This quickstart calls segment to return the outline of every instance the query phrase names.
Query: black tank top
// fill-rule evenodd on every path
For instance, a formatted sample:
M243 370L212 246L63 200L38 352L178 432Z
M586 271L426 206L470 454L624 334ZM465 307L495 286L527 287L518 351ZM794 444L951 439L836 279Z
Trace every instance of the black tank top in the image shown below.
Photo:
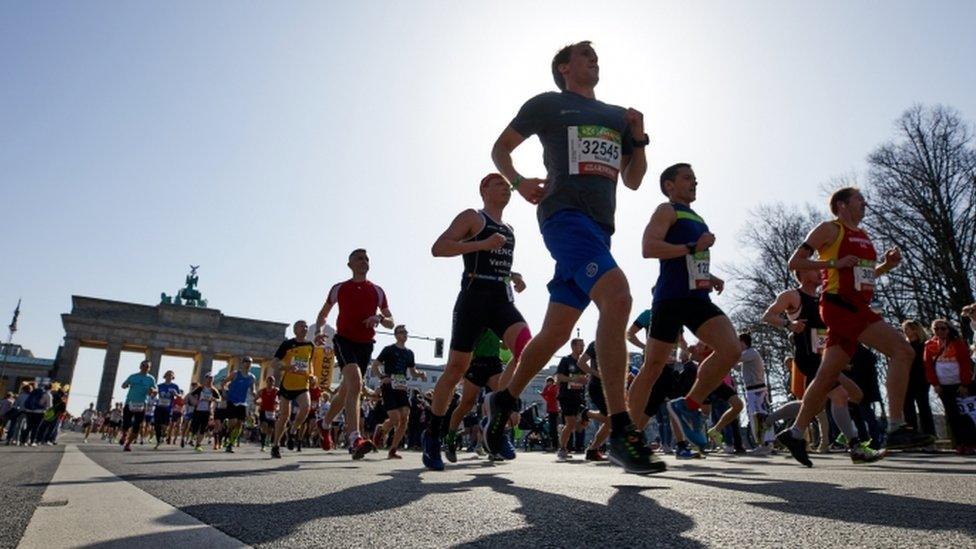
M468 241L482 241L497 233L502 234L506 239L505 245L499 249L466 253L463 257L465 271L462 281L462 288L468 289L474 286L501 282L507 284L511 272L515 242L514 232L508 224L499 223L494 220L483 211L478 211L484 222L484 228Z
M797 358L817 357L819 356L813 349L813 338L818 336L814 335L818 329L822 330L826 327L821 318L819 310L819 297L815 296L811 296L801 290L797 290L799 294L801 303L799 311L790 318L795 319L805 319L806 329L802 332L792 334L795 356Z

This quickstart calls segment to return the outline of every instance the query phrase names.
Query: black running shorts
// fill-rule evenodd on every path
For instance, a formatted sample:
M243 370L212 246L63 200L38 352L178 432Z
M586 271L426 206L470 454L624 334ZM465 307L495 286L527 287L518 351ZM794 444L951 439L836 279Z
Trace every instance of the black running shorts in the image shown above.
M507 284L492 282L490 286L482 285L461 291L458 295L453 312L452 335L450 349L458 352L469 353L473 351L476 342L486 328L491 330L500 337L504 336L507 329L517 323L524 322L524 318L509 298Z
M676 343L683 327L688 327L694 334L707 321L717 316L723 316L724 312L708 299L690 298L682 298L655 302L652 306L650 336L654 339L665 342Z
M494 376L502 373L503 369L502 361L497 357L477 357L473 358L465 375L465 379L478 387L483 388L487 387L490 379Z

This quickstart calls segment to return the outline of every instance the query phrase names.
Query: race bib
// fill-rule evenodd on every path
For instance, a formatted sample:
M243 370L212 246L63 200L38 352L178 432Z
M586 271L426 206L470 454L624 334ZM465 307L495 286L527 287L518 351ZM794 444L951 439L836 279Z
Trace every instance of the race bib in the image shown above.
M220 409L226 409L227 407L227 402L226 400L222 400L218 402L217 407Z
M567 131L567 138L569 165L569 174L576 175L598 175L616 181L621 166L621 135L618 131L598 125L584 125L582 126L568 126Z
M859 264L853 267L854 281L855 290L860 291L869 291L874 289L875 283L875 264L871 261L865 260L861 260Z
M976 424L976 396L968 396L966 397L957 397L957 404L960 414L967 416Z
M143 412L145 409L145 403L139 403L133 402L128 404L129 410L132 412Z
M585 386L581 383L573 382L569 382L568 384L568 388L572 390L582 390Z
M297 359L293 359L292 364L292 368L294 372L298 373L303 374L307 373L309 369L309 365L307 361Z
M404 391L408 390L407 379L405 375L401 374L396 374L391 377L391 381L392 387L396 390Z
M688 274L689 290L709 290L711 287L711 281L709 268L710 260L710 252L707 250L691 254L685 255Z
M167 397L160 397L158 401L158 406L164 407L168 407L171 403L171 399Z
M507 280L506 280L505 284L508 301L511 303L514 302L514 298L513 287L511 283Z
M275 420L276 418L276 412L274 411L263 411L265 419L270 420Z
M941 385L954 385L960 383L960 371L959 364L954 360L950 360L948 361L937 361L935 364L935 370L938 380Z
M827 331L825 328L818 328L814 329L811 329L811 351L816 354L821 354L826 347Z

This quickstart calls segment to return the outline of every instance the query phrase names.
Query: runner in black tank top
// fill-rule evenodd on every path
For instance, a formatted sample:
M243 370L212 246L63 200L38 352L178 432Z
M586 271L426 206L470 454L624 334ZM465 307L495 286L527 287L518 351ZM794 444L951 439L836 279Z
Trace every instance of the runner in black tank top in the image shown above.
M826 327L820 316L819 309L819 296L809 294L800 289L796 290L800 300L800 308L793 314L786 312L791 321L801 319L805 322L805 329L800 332L795 332L790 335L794 348L794 358L798 368L807 378L807 383L811 382L815 375L820 363L824 340Z
M475 343L487 328L498 335L517 355L519 338L528 339L528 329L522 316L515 307L513 290L521 292L525 286L519 275L512 272L515 238L511 227L501 221L503 212L511 197L511 190L504 178L497 174L490 174L481 181L480 189L485 209L479 210L468 209L460 213L432 247L432 254L436 257L462 256L464 267L460 290L453 311L452 336L447 364L435 387L431 405L431 420L423 438L423 462L429 469L442 470L444 465L441 455L441 430L455 388L468 370ZM514 447L508 458L514 457Z

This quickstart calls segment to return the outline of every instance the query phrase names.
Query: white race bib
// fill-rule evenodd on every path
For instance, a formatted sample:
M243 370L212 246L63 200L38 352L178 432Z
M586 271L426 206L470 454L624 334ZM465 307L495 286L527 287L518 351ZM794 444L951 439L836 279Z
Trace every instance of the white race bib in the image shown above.
M297 373L304 374L308 372L309 366L308 362L301 360L297 359L293 359L292 363L292 367L293 371Z
M263 412L265 419L270 420L275 420L276 418L276 412L274 411L265 411Z
M621 135L618 131L598 125L584 125L580 126L568 126L567 131L567 138L569 166L569 174L580 175L598 175L616 181L620 169L622 153L621 146L622 141Z
M158 401L158 406L166 407L170 406L171 402L171 399L167 397L160 397Z
M860 291L873 290L875 285L875 264L871 261L865 260L861 260L859 264L853 267L854 281L854 286L855 290Z
M960 384L960 371L959 364L954 360L944 360L935 362L935 371L940 384L941 385L951 385Z
M976 424L976 396L961 397L961 396L957 398L957 404L960 414L967 416Z
M707 250L685 255L688 274L689 290L707 290L711 289L711 282L709 266L710 264L710 252Z
M816 328L810 330L811 344L811 351L816 354L821 354L826 347L827 329L823 328Z
M226 400L222 400L218 402L217 407L220 409L226 409L227 407L227 402Z
M129 410L132 412L143 412L145 409L145 403L130 402L132 403L128 403Z
M573 382L569 382L568 384L568 388L572 390L582 390L585 386L581 383Z
M407 379L405 375L401 374L396 374L391 376L391 381L392 387L396 390L404 391L408 390Z

